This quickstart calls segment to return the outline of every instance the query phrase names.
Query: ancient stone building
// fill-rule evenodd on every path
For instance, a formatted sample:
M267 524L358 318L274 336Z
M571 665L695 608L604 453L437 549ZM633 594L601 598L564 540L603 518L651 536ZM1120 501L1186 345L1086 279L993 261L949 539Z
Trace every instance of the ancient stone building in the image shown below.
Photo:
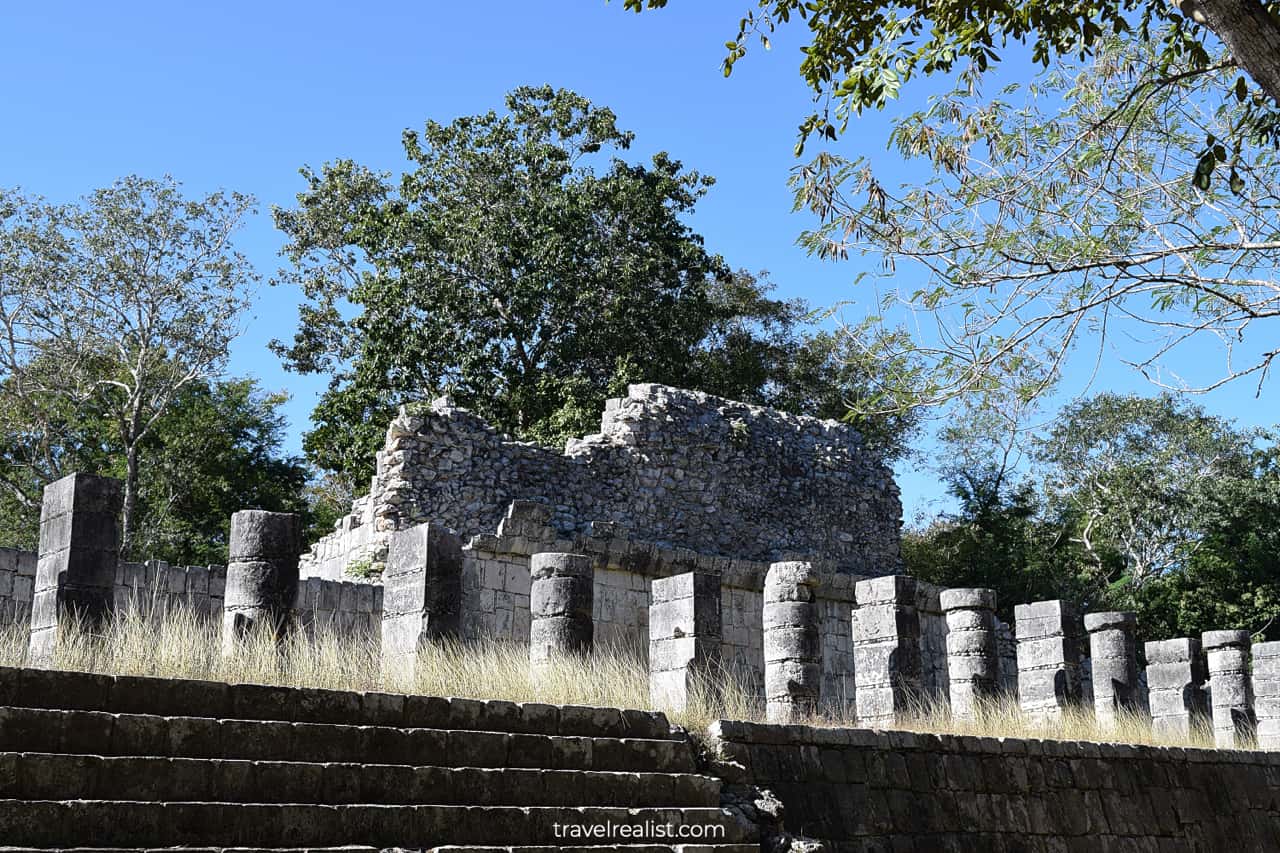
M721 576L726 660L759 672L762 667L761 593L764 574L771 560L801 559L814 563L823 575L819 604L827 613L828 695L853 694L838 673L852 670L852 641L839 627L849 620L855 578L901 572L899 492L888 467L864 446L859 431L838 422L798 416L666 386L632 385L626 397L608 401L599 433L568 442L563 452L510 439L476 416L441 399L424 408L402 410L389 427L369 493L355 501L352 513L303 557L302 577L340 578L351 564L384 562L391 533L425 522L441 523L461 533L465 543L461 624L463 636L527 640L529 628L529 555L554 550L592 554L595 560L597 641L646 645L650 581L696 568Z

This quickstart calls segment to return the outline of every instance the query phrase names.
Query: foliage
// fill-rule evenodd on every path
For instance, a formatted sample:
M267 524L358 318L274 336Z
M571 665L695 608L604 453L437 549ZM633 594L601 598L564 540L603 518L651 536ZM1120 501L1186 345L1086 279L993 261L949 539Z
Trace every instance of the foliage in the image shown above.
M1218 49L1214 35L1238 52L1231 62L1248 70L1273 101L1280 106L1276 57L1268 54L1280 36L1280 4L1245 0L1168 3L1149 0L1121 0L1082 6L1039 0L1012 3L987 0L963 4L908 0L872 4L850 0L760 0L741 17L736 37L726 42L725 75L745 56L753 36L768 50L771 35L794 19L807 24L809 43L802 47L801 75L820 106L801 123L797 156L811 135L834 140L864 109L885 107L912 78L961 72L972 85L996 70L1011 42L1030 45L1030 59L1046 69L1056 60L1091 57L1110 36L1143 43L1157 58L1159 69L1166 73L1176 65L1199 69L1210 66ZM636 12L665 7L669 0L624 0L624 7ZM1267 31L1271 38L1249 39L1253 28ZM1277 115L1263 117L1275 132ZM1223 93L1234 93L1235 84L1223 85Z
M804 305L770 298L768 281L730 270L682 220L713 182L662 152L644 166L616 157L630 146L633 134L618 127L614 113L566 90L519 88L507 96L507 114L492 112L404 133L404 146L413 167L396 181L346 160L303 172L308 184L295 209L274 211L290 265L281 279L299 284L307 297L293 342L273 344L292 371L331 373L331 385L318 405L304 447L315 464L352 484L367 474L394 406L444 393L510 434L550 444L592 429L604 400L635 380L663 382L754 402L767 402L782 391L791 357L803 350ZM854 393L848 369L843 375L806 377L816 387L833 378L845 384L825 394ZM812 363L825 370L829 362L815 355Z
M911 361L903 405L935 405L997 388L1019 399L1032 399L1054 386L1077 345L1096 346L1095 362L1110 358L1109 343L1126 337L1130 364L1159 386L1203 391L1244 376L1262 383L1279 351L1267 342L1267 329L1280 315L1280 294L1273 276L1280 257L1276 186L1280 183L1280 157L1272 146L1256 147L1244 132L1249 106L1235 102L1212 108L1208 95L1228 73L1221 66L1124 99L1116 93L1149 77L1159 59L1119 40L1106 40L1090 64L1047 73L1027 84L1014 84L989 101L962 86L898 121L889 142L906 160L924 161L932 177L899 189L882 184L868 159L848 160L825 152L793 174L798 203L819 215L822 224L801 239L819 257L845 257L852 251L880 253L891 272L908 260L923 277L898 272L913 284L888 294L883 311L907 310L929 316L913 338L870 317L866 331L875 357ZM1218 372L1198 358L1189 377L1170 371L1171 360L1206 344L1220 348L1227 360ZM1221 161L1228 180L1192 181L1207 151Z
M1007 616L1015 603L1063 597L1082 609L1135 609L1145 637L1197 636L1204 630L1239 628L1280 637L1280 523L1280 449L1271 433L1240 429L1174 397L1144 398L1105 394L1068 406L1034 450L1034 478L1013 478L1006 469L985 460L982 429L953 431L945 478L960 507L929 525L905 531L903 549L909 572L938 584L993 587Z
M282 393L263 393L252 379L189 382L175 395L163 417L157 420L141 445L134 555L140 559L162 559L174 564L194 565L225 563L231 513L246 507L279 511L308 511L302 497L308 473L300 460L280 455L286 424L280 408L286 398ZM75 460L67 469L122 477L126 468L125 453L111 422L97 416L65 423L63 434L74 436L75 443L50 449L58 458ZM10 500L0 536L6 546L36 548L40 508ZM16 479L22 472L20 460L7 451L0 460L5 477ZM38 492L39 482L23 483L23 488Z
M352 577L367 579L381 576L385 567L384 563L376 563L369 559L361 559L349 563L344 570L345 574Z
M221 371L255 277L246 260L229 246L229 238L253 204L247 196L217 192L195 201L183 197L178 182L129 176L87 196L80 205L54 205L15 190L0 191L0 320L6 333L0 343L0 408L10 427L3 481L14 504L30 509L39 504L40 487L102 455L89 440L110 441L124 457L124 551L131 552L138 523L140 466L144 443L184 389Z

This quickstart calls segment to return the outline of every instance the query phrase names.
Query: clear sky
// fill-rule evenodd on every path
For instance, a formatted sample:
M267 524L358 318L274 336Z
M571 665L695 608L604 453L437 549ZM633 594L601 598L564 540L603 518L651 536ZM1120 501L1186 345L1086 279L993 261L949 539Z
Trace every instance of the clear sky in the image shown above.
M724 48L749 0L676 0L667 11L634 16L617 0L361 3L75 3L48 1L0 5L0 183L67 202L124 174L173 175L194 195L222 187L256 195L260 208L236 242L267 280L276 268L280 239L270 223L270 205L289 205L303 185L297 169L342 157L397 173L403 167L402 130L501 107L504 93L517 85L546 83L571 88L616 111L622 126L636 131L635 159L662 149L719 180L691 222L732 266L771 272L781 295L805 297L817 306L853 299L849 314L856 317L861 293L850 285L862 263L822 264L793 244L807 220L792 211L787 181L797 123L810 104L799 74L798 32L780 34L768 54L756 47L727 81L719 71ZM294 332L299 294L289 288L263 286L245 333L234 346L231 371L291 392L289 449L294 452L324 378L285 374L265 343ZM884 147L890 115L864 117L836 148L847 155L871 154L892 178L895 167ZM1275 419L1253 401L1251 389L1240 388L1207 400L1213 410L1255 422ZM938 491L927 472L899 471L909 518ZM1151 390L1127 375L1107 375L1112 388Z

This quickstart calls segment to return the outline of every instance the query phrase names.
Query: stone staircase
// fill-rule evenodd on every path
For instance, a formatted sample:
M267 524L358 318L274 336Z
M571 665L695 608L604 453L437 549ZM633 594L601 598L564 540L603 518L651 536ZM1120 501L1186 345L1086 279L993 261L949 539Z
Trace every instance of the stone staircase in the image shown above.
M128 677L0 667L0 850L215 850L392 849L462 851L608 850L743 853L759 850L757 828L720 805L720 780L698 773L691 744L656 712Z

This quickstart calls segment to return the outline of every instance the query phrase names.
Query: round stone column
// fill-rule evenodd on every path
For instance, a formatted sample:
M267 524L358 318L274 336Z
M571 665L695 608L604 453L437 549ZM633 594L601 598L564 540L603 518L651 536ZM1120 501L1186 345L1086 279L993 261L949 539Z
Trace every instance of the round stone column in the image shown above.
M249 629L265 628L281 639L289 623L299 579L299 560L302 549L301 518L296 514L243 509L232 515L223 618L223 652L230 653Z
M580 554L545 552L531 555L531 583L530 668L535 677L554 666L556 661L588 655L592 649L594 634L593 611L594 589L594 573L591 557Z
M801 722L816 715L819 705L822 670L819 611L816 593L820 578L811 563L791 561L771 563L765 579L763 601L763 615L766 703L767 718L770 723Z
M1089 635L1095 716L1097 725L1101 731L1113 731L1124 714L1140 713L1139 681L1136 635L1136 614L1129 612L1098 612L1085 614L1084 625Z
M946 619L948 631L946 639L951 714L956 720L969 721L977 719L981 703L997 696L999 681L999 658L995 619L996 594L994 590L981 588L959 588L941 591L939 600Z
M1251 745L1255 734L1255 722L1252 691L1248 674L1250 634L1247 630L1206 631L1202 635L1202 647L1206 655L1215 743L1218 748L1237 748Z

